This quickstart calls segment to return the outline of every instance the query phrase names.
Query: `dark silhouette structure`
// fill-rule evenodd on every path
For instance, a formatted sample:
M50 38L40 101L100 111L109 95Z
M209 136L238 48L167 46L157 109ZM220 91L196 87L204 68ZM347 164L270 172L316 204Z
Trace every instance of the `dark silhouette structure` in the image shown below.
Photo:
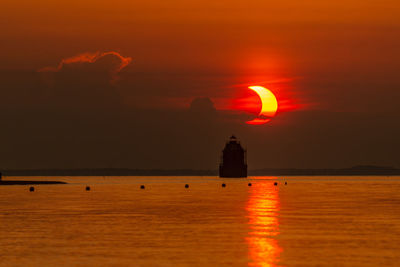
M242 147L240 143L234 135L232 135L226 145L222 152L222 156L221 161L219 168L219 176L229 178L243 178L247 177L247 169L246 154L246 150Z
M0 186L3 185L29 185L50 184L67 184L66 182L58 181L35 181L29 180L31 181L21 180L2 180L1 173L0 174Z

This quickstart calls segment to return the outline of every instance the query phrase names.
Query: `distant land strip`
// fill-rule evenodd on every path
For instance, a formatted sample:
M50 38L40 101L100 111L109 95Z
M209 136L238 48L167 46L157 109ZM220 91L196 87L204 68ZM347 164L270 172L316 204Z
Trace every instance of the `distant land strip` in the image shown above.
M0 185L40 185L57 184L66 184L66 182L58 181L26 181L22 180L14 181L16 180L8 181L0 180Z
M43 169L21 170L2 170L2 174L5 176L218 176L218 170L202 170L180 169L173 170L157 169L133 169L111 168L100 168L98 169ZM269 168L253 170L249 170L248 175L251 176L354 176L358 175L367 176L379 175L390 176L400 175L400 169L391 167L377 166L363 165L349 168L335 169L308 169L286 168Z

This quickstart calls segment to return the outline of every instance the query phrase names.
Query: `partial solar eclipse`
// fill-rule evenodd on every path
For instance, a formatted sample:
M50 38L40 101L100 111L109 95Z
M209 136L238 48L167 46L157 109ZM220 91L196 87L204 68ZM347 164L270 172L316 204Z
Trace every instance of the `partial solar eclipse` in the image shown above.
M248 124L257 125L266 123L270 121L270 118L274 117L277 111L278 107L278 105L277 100L275 96L271 91L264 87L260 86L249 86L251 87L247 87L252 90L257 93L257 94L260 98L261 102L261 110L257 118L254 119L246 122Z

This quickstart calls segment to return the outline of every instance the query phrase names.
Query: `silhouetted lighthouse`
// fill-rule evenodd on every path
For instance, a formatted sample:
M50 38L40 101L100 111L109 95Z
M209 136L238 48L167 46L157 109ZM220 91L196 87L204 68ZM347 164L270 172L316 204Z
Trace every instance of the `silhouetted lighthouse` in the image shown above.
M237 138L233 135L232 135L226 145L222 152L222 156L221 161L219 168L219 177L229 177L234 178L247 177L247 168L246 155L246 151L237 140Z

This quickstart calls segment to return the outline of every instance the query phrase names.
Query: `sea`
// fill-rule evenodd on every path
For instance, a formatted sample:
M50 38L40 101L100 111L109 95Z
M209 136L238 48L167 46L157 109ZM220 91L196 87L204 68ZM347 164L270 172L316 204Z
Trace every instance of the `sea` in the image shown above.
M30 192L28 185L16 185L0 186L0 266L7 266L400 266L400 177L356 176L342 177L313 176L309 177L252 177L245 179L223 179L216 177L6 177L7 180L57 180L69 183L64 185L37 185L34 192ZM90 186L90 191L86 191L86 186Z

